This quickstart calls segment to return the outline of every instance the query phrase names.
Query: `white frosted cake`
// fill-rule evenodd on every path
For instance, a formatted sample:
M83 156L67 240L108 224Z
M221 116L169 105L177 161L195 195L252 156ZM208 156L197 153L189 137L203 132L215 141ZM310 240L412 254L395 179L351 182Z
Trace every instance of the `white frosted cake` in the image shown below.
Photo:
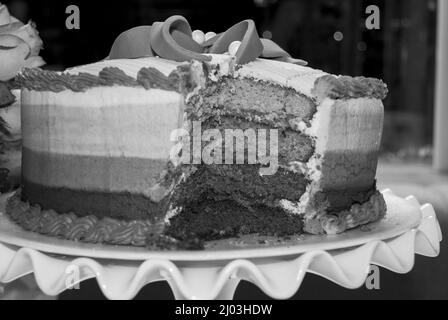
M138 58L116 59L113 55L130 47L116 42L108 60L57 72L25 69L16 81L22 86L23 188L9 201L9 215L27 230L79 241L165 248L200 248L203 241L256 233L281 237L301 233L334 234L381 219L386 211L384 200L376 189L375 176L383 122L383 99L387 92L386 86L377 79L334 76L305 66L283 61L250 56L245 48L255 46L244 37L235 53L216 53L213 49L227 33L217 35L200 55L182 59L169 54ZM232 138L229 142L226 130L244 134L242 142ZM125 33L117 41L132 41L132 37ZM151 44L156 53L161 44ZM157 27L163 35L163 23Z

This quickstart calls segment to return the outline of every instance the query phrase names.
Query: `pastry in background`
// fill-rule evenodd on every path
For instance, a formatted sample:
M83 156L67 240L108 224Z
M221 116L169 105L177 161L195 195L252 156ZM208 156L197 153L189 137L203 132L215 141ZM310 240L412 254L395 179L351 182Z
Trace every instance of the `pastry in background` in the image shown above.
M39 67L45 64L44 60L39 56L43 43L33 22L23 23L14 17L9 13L8 8L0 3L0 192L5 192L20 184L21 148L20 105L20 88L16 87L14 80L15 76L24 68L34 68Z

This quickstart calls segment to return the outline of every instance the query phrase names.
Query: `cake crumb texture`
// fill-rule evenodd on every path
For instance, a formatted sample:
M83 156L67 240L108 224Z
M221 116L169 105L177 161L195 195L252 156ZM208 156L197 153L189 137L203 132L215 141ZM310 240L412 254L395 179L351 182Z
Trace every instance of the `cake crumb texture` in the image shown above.
M260 205L254 205L249 209L234 202L229 200L217 201L209 200L190 204L184 208L181 213L172 218L166 232L169 235L179 239L183 239L198 238L206 240L213 240L225 238L236 237L240 235L256 233L262 235L270 235L279 237L302 233L302 222L300 216L291 216L287 214L279 208L272 208Z
M278 85L270 84L263 81L256 81L252 79L242 79L226 77L217 82L207 82L207 86L201 89L198 95L193 96L189 104L190 109L189 116L190 120L206 120L213 116L218 116L229 115L233 117L239 117L252 122L269 124L278 127L288 127L291 119L299 119L305 121L309 121L315 113L316 109L314 102L310 99L289 88L284 88Z

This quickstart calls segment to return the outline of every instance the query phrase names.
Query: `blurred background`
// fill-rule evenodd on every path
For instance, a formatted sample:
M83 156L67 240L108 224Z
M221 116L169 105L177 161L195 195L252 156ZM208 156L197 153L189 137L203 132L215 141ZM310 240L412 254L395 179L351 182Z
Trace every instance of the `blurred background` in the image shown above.
M321 69L331 73L357 76L361 75L383 79L389 88L389 94L385 102L385 122L380 165L378 169L378 183L381 188L390 188L396 193L403 196L414 194L422 203L431 202L435 206L444 230L448 230L448 179L446 175L432 169L435 72L436 68L436 35L438 0L232 0L222 1L200 0L132 0L113 2L94 0L1 0L9 7L11 14L23 21L33 19L46 46L41 55L47 62L46 68L58 70L81 64L91 63L106 57L114 40L121 32L138 25L148 25L176 14L185 16L193 29L221 32L243 19L253 19L257 26L259 34L276 42L294 57L307 60L311 67ZM413 272L404 276L382 271L382 290L372 291L363 289L352 291L344 289L316 277L307 277L302 288L295 298L389 298L448 298L448 288L445 284L448 277L448 247L444 246L440 257L436 259L418 258ZM81 290L65 293L60 298L103 298L95 283L91 281L81 285ZM80 30L69 30L65 29L66 7L73 4L80 8ZM368 5L376 5L380 10L380 29L368 30L364 24L369 15L365 12ZM168 285L160 284L143 292L139 298L171 298ZM265 297L259 290L248 284L243 284L237 292L237 298L261 298Z

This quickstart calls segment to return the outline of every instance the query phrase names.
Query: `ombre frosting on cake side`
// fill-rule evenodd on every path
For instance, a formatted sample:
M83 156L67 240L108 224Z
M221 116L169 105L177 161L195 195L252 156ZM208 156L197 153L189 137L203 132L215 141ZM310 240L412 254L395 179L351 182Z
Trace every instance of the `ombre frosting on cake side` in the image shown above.
M51 202L58 202L57 208L63 212L75 211L81 215L93 214L120 218L131 217L145 218L151 209L148 201L158 203L165 191L155 185L166 167L171 145L169 138L171 131L177 128L179 115L182 114L182 101L177 93L155 89L148 91L142 88L94 88L84 93L62 92L61 93L43 92L23 96L22 105L23 129L23 175L26 195L31 201L40 203L46 207L51 206ZM135 197L129 205L126 199L127 195ZM94 204L94 208L90 211L89 206Z

